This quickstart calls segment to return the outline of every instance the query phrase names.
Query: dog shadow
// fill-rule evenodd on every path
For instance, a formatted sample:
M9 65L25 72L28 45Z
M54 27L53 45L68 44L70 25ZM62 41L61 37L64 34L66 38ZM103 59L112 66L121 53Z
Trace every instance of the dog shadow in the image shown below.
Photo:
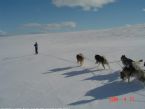
M92 102L96 100L108 99L109 101L109 97L118 96L126 94L140 90L144 88L142 85L135 81L132 81L132 82L128 84L128 83L117 81L113 81L115 82L109 83L104 85L91 90L86 93L85 96L89 96L93 97L92 99L88 100L82 100L75 102L74 102L68 105L79 105L88 103Z
M68 70L79 67L80 66L75 66L71 67L73 66L69 67L71 66L68 67L56 68L48 70L48 72L45 72L41 74L46 74L50 73L59 72L63 71Z
M101 71L102 69L95 70L91 70L91 67L90 69L86 68L87 69L84 69L76 71L72 71L62 74L66 76L64 77L69 77L78 76L83 74L92 73L93 75L97 75L93 72Z
M108 80L108 82L112 82L118 79L120 71L115 71L115 72L107 74L108 75L98 75L85 79L86 80L93 80L96 81L94 80L99 81Z

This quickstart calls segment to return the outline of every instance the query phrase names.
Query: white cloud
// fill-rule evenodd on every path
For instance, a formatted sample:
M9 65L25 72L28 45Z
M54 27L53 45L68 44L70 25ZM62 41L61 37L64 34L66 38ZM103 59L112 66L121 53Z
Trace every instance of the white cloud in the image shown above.
M145 12L145 8L143 8L144 13Z
M7 33L1 30L0 31L0 36L5 36Z
M67 22L58 23L46 24L32 23L24 24L23 27L28 28L35 28L43 30L47 30L45 31L50 30L55 30L68 29L72 29L76 27L77 26L75 22L69 21Z
M131 27L133 25L129 24L124 25L127 27Z
M67 29L67 28L71 29L76 27L76 23L74 22L62 22L64 23L56 24L47 24L46 28L50 30L52 29L56 30L54 29Z
M36 23L27 23L29 24L24 24L23 27L30 27L31 28L32 27L37 28L42 26L42 24Z
M82 10L91 10L91 9L95 11L99 10L98 9L103 7L103 6L108 4L111 3L115 2L117 0L52 0L52 3L58 7L68 6L69 7L80 7L84 9Z

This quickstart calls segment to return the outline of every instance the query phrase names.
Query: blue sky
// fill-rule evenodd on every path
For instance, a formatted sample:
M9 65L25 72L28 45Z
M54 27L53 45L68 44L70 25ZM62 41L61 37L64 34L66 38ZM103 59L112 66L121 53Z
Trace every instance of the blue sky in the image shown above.
M124 26L128 24L130 25L139 24L144 24L145 22L145 0L0 0L0 35L9 34L26 34L31 33L50 32L54 32L75 31L85 30L98 29L110 28L115 27Z

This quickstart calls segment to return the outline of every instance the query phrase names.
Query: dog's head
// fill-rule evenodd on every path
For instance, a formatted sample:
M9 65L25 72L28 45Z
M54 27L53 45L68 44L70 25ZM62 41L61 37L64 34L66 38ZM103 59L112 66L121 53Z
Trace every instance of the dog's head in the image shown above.
M100 55L95 55L95 57L94 57L96 61L96 63L97 65Z
M126 58L126 56L124 55L121 56L121 61L125 60Z
M97 54L96 54L95 57L95 59L97 59L101 56Z

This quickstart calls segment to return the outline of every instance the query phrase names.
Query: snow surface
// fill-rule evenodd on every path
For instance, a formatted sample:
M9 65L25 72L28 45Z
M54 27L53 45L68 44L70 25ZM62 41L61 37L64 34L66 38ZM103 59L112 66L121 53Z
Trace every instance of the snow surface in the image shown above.
M29 35L13 36L9 37L0 37L0 108L58 108L81 109L145 109L145 91L144 87L142 83L134 79L129 83L122 81L119 76L119 72L121 69L121 62L114 63L110 63L120 60L121 55L124 54L130 58L135 59L133 60L145 59L145 30L144 25L135 25L133 26L94 31L94 30L78 32L56 33L41 34ZM109 61L111 67L110 71L109 69L103 70L102 65L97 69L94 58L95 53L96 54L104 55ZM83 53L86 57L84 65L80 68L76 62L75 55L78 53ZM39 54L34 56L34 49L33 45L36 40L39 45ZM110 97L112 97L115 96L119 98L119 101L115 103L110 103ZM130 97L134 97L134 101L130 101ZM121 100L126 96L127 101Z

